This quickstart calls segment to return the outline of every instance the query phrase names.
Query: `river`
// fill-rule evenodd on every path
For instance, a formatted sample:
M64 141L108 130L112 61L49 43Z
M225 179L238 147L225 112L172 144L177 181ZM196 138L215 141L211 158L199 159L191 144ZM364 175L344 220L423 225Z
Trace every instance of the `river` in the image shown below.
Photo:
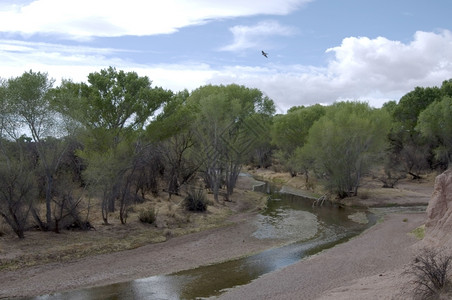
M267 250L257 254L235 260L184 271L167 275L154 276L117 284L36 297L30 299L109 299L113 300L120 299L202 299L216 296L231 288L248 283L264 274L271 272L297 262L308 256L347 240L356 235L375 223L375 216L366 211L349 208L342 208L330 205L319 207L312 207L312 200L298 195L272 192L269 197L267 208L264 212L256 216L255 221L257 226L253 236L260 239L279 238L292 241L284 246Z

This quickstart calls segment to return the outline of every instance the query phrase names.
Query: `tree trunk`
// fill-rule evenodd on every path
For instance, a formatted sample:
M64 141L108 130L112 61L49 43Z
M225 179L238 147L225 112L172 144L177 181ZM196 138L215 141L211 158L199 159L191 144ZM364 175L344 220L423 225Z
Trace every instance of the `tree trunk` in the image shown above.
M47 226L49 229L52 222L51 204L52 198L53 178L53 176L47 172L46 177L46 220Z
M47 224L44 224L38 214L35 208L33 206L31 209L32 215L38 226L41 231L46 231L48 229L46 225Z

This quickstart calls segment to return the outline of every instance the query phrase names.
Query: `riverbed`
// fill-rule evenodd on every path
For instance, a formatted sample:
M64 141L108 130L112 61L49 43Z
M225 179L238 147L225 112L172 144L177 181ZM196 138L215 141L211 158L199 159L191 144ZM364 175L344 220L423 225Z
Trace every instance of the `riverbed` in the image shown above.
M308 256L347 240L356 235L376 222L373 215L363 210L349 208L345 209L331 205L320 207L312 207L312 199L303 196L285 193L272 192L269 196L267 208L264 212L254 215L250 221L254 229L250 237L261 240L281 240L282 246L273 248L241 258L165 275L152 276L119 283L62 293L50 294L37 297L30 299L195 299L216 296L232 288L249 283L263 275L269 273L298 262Z

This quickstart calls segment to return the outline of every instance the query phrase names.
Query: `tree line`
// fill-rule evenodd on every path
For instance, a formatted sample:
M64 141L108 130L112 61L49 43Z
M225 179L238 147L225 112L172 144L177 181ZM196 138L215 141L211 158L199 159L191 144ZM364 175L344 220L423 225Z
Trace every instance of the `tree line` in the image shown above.
M68 226L89 230L89 209L100 209L104 224L109 224L109 214L116 211L122 224L126 224L128 207L153 195L165 193L169 196L182 194L182 187L190 185L212 193L215 201L229 201L243 166L268 167L277 163L294 175L304 174L308 185L314 177L324 181L328 190L340 197L357 195L360 180L376 165L383 167L386 175L384 181L391 186L403 174L418 176L427 169L448 168L452 149L450 111L452 103L452 80L445 81L440 88L418 88L402 97L398 103L392 101L377 109L361 102L342 102L327 106L292 107L286 114L275 115L275 104L259 90L238 85L205 85L193 91L174 92L153 86L149 77L110 68L88 74L87 83L63 80L59 86L45 73L30 71L0 82L0 215L20 239L30 227L58 231Z

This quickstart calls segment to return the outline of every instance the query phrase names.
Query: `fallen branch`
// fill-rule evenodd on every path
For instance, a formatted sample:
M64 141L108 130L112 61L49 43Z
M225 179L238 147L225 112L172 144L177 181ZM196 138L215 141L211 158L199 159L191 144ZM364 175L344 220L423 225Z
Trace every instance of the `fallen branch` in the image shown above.
M323 205L326 200L328 200L328 194L324 194L313 202L312 207L318 206L319 207Z

